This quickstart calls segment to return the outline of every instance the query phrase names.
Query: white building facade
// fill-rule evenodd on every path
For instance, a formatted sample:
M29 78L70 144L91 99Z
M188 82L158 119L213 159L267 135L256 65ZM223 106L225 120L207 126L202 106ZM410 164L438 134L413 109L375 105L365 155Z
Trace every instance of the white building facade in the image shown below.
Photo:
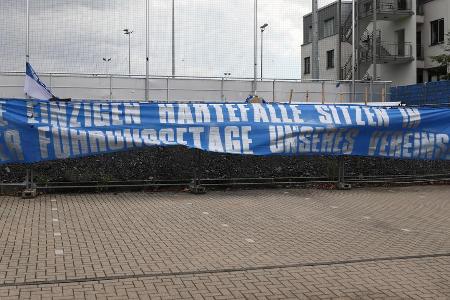
M431 57L445 53L446 44L450 30L450 0L376 0L376 22L374 14L374 0L358 0L357 4L357 54L356 79L366 80L373 79L375 74L377 80L392 81L394 85L406 85L439 80L446 74L447 70L432 61ZM352 78L352 44L353 34L351 24L352 17L351 2L343 1L340 10L337 2L328 5L319 9L319 69L321 79L342 80L348 80ZM311 14L303 17L304 33L304 39L302 47L302 79L311 79L311 35L312 31ZM340 53L340 61L337 59Z

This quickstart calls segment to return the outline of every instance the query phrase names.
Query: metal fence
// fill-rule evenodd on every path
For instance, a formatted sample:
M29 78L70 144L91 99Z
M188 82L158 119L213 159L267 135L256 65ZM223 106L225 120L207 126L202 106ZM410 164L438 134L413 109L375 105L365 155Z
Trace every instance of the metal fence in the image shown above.
M413 85L405 86L400 86L391 88L391 97L392 101L396 101L404 103L409 106L425 106L446 107L450 107L450 81L443 81L431 82Z
M29 0L29 41L30 61L35 69L41 72L58 72L91 73L96 72L143 75L146 69L146 38L149 38L149 62L150 74L172 75L172 66L177 76L222 76L225 72L237 77L253 77L254 57L254 0L100 0ZM258 64L263 53L263 77L299 78L301 70L300 63L301 16L309 12L311 4L296 0L257 0L258 32L257 44L260 50L262 39L259 27L264 24L269 24L264 33L264 53L258 52ZM27 38L27 0L0 0L0 71L23 71ZM130 33L126 35L124 29L128 29Z
M352 95L352 81L311 80L265 79L257 82L257 94L269 102L352 103L389 102L391 82L379 81L375 82L365 81L356 81L356 96ZM252 92L252 78L216 77L185 77L151 76L148 85L150 101L191 101L214 102L243 102ZM94 74L49 74L40 74L40 78L49 86L54 94L59 97L88 100L143 100L145 96L145 76L133 76ZM23 98L24 73L8 73L2 72L0 76L0 98Z

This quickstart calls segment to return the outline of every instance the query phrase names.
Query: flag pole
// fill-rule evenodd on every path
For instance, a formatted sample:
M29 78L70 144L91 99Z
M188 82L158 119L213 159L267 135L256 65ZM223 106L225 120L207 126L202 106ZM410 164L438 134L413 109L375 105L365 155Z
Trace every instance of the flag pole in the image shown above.
M30 44L29 41L30 17L29 0L27 0L26 3L26 63L29 63L29 59L30 53L29 48ZM32 195L36 193L35 189L33 194L33 190L32 192L33 184L33 169L29 166L27 166L26 170L26 174L25 183L26 185L22 195L24 197L27 193L31 192ZM31 98L25 93L26 98L29 99Z
M29 0L27 0L26 3L26 61L28 64L29 60L29 41L30 17Z
M30 24L30 13L29 0L26 0L26 64L30 63L29 62L30 54L30 44L29 40ZM30 99L30 98L26 92L25 93L25 97L28 99ZM26 69L25 72L26 74Z

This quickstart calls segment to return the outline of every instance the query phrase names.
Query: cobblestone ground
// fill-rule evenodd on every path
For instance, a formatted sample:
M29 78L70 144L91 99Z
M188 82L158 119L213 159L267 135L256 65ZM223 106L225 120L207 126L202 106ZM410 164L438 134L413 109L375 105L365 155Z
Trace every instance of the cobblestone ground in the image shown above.
M160 299L184 299L188 298L211 299L272 299L299 298L400 299L411 298L450 299L450 186L358 189L350 191L336 191L291 189L211 192L201 196L184 193L132 193L110 194L48 195L32 200L24 200L12 197L0 197L0 299L105 299Z

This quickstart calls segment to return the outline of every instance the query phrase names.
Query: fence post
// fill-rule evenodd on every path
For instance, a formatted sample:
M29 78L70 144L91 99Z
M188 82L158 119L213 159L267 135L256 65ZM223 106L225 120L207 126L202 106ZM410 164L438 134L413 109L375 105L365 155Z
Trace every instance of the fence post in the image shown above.
M112 84L112 74L110 74L109 81L110 81L109 88L109 92L110 100L111 102L113 97Z
M350 82L350 86L351 88L349 92L349 102L352 103L354 102L354 98L353 91L354 90L353 86L353 82Z
M322 104L325 104L325 81L322 81L321 88L322 100Z
M374 102L374 85L372 79L369 84L370 86L370 102Z
M344 157L340 156L339 158L338 156L338 177L337 188L340 190L347 190L351 189L351 184L347 183L345 183L345 162Z
M427 103L428 91L428 89L427 82L424 83L425 91L425 100L424 98L425 103ZM421 103L420 103L421 106L423 104ZM420 101L422 102L422 100Z
M365 87L365 105L369 104L368 103L368 95L369 91L368 93L368 89L369 88Z
M25 185L26 190L29 186L30 176L30 170L28 166L26 169L25 184Z
M224 89L224 77L222 77L221 80L221 101L224 102L225 102Z
M198 168L200 164L201 156L201 150L197 149L193 149L193 170L193 179L189 187L189 191L194 194L203 194L206 192L206 188L203 186L201 184L198 172Z
M293 95L294 91L292 88L290 91L289 102L290 105L292 102Z
M23 192L22 193L22 198L24 199L28 199L35 198L37 195L36 186L35 188L34 179L34 175L32 167L27 167L26 170L26 174L25 183L24 181L25 188Z
M275 80L273 80L272 89L272 97L274 103L275 101Z
M169 101L169 77L167 77L166 80L166 97L168 103Z

